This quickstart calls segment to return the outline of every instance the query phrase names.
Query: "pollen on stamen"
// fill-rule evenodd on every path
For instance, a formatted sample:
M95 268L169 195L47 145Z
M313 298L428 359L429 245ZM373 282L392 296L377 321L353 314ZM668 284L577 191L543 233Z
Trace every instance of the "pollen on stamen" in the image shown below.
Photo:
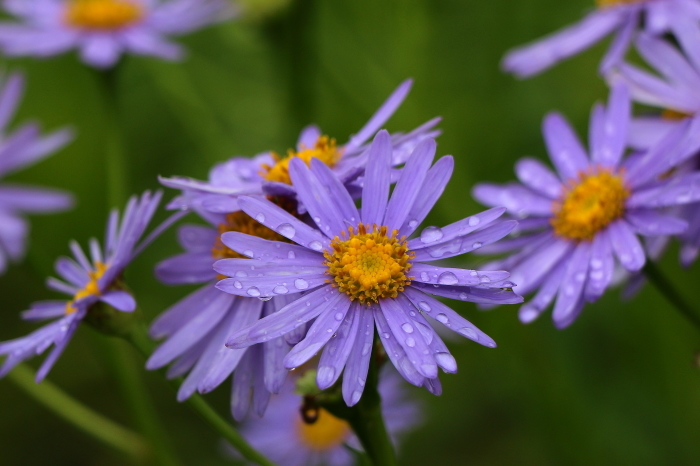
M327 136L320 136L312 147L307 147L303 146L300 151L289 150L286 157L283 158L276 154L272 153L276 163L272 166L264 165L261 174L267 181L278 182L291 185L292 183L289 174L289 162L294 158L298 158L304 161L307 166L310 165L311 159L316 158L331 168L339 161L342 154L342 150L337 148L336 140Z
M332 277L331 284L349 296L352 301L357 300L363 304L370 305L386 298L394 298L410 284L411 277L407 276L411 266L410 260L414 255L408 248L405 237L398 237L398 230L393 230L390 235L387 227L374 225L370 233L369 225L359 224L357 230L351 226L345 231L341 232L342 239L337 236L331 241L332 251L323 252L326 259L324 263L328 268L326 273Z
M342 445L347 439L351 433L350 425L345 421L334 416L323 408L319 408L316 419L311 424L299 419L296 424L301 442L309 448L318 451L325 451Z
M143 7L139 2L132 0L72 0L67 2L66 10L64 16L65 24L82 29L101 31L111 31L121 29L137 22L142 19L144 14Z
M628 4L639 3L646 0L596 0L596 5L600 8L605 8L612 7L620 5Z
M100 296L100 291L98 281L104 274L108 268L108 266L100 261L95 261L95 270L88 272L89 280L87 284L75 294L72 300L66 303L65 312L66 315L72 314L77 311L77 307L75 306L75 302L89 296Z
M624 183L622 175L606 169L598 169L591 173L581 173L577 182L573 183L566 191L562 199L553 203L553 216L550 222L556 235L568 239L579 241L591 241L597 233L605 228L611 223L624 215L626 199L631 195Z

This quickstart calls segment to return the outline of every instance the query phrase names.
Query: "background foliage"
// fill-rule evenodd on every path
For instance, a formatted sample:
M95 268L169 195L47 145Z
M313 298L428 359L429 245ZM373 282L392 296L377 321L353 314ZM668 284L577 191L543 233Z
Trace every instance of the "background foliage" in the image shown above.
M438 152L456 156L455 176L429 222L440 226L480 210L469 194L475 181L505 181L513 178L512 162L524 155L546 158L539 126L546 111L563 111L584 135L591 105L608 94L595 69L605 46L600 46L532 80L521 82L500 73L497 63L506 50L572 22L593 6L592 0L492 0L484 3L441 0L298 0L277 13L210 28L183 39L191 54L182 65L142 58L129 57L120 69L121 121L127 138L130 193L157 188L156 174L205 177L210 166L233 155L251 155L270 148L282 153L292 146L301 127L313 121L341 142L358 130L384 98L406 77L415 78L414 90L389 125L390 130L408 130L436 115L444 116ZM587 309L571 328L557 332L547 314L529 327L518 323L515 305L484 312L467 303L454 303L455 308L497 340L496 351L463 341L448 342L459 364L460 374L443 376L444 394L441 398L410 388L425 404L425 423L404 442L400 455L401 465L697 464L700 453L700 370L693 364L694 352L700 348L699 335L649 286L630 302L621 300L617 289ZM18 337L36 327L19 321L17 314L35 300L55 297L43 285L57 256L68 253L67 242L73 237L84 244L90 236L102 235L107 214L103 149L106 118L95 75L70 55L44 61L3 59L5 68L25 70L29 87L17 122L36 117L49 129L69 124L77 130L78 140L52 158L15 176L11 180L64 188L78 195L78 207L67 214L32 218L31 248L26 261L0 278L0 341ZM0 465L120 465L127 461L36 404L8 381L0 381ZM86 327L80 329L49 378L81 401L127 425L133 425L114 378L104 366L105 355L114 344ZM145 376L156 407L169 429L170 438L186 464L206 466L233 463L222 458L219 440L185 407L177 404L171 387L157 373ZM167 288L153 279L152 264L178 251L172 230L151 248L129 269L127 279L150 319L191 290L186 287ZM692 299L699 266L683 271L677 264L675 247L660 265ZM207 397L223 411L227 410L228 389L223 387Z

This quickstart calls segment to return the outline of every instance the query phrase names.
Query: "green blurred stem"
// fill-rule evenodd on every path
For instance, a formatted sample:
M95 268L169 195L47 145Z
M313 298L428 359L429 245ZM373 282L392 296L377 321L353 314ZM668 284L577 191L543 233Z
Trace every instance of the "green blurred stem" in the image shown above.
M276 466L272 462L254 448L224 419L198 394L194 393L185 402L219 435L220 435L230 444L246 459L261 466ZM155 347L155 343L149 338L146 326L142 323L134 324L124 336L145 358L149 358ZM178 388L181 382L178 380L171 381Z
M659 269L657 265L650 261L647 261L643 269L643 273L647 278L656 288L673 306L679 312L700 331L700 318L693 308L674 287L671 281L667 279L663 272Z
M28 394L41 404L68 422L95 438L133 458L138 463L143 463L148 453L148 446L141 436L119 425L76 401L49 381L45 380L40 384L35 383L35 373L25 365L20 364L11 371L7 377Z
M360 441L367 455L374 466L396 466L397 464L393 445L387 431L381 411L381 397L378 391L378 366L374 353L371 358L365 389L359 402L353 407L347 407L342 399L329 403L321 403L321 405L335 416L346 420L350 425Z

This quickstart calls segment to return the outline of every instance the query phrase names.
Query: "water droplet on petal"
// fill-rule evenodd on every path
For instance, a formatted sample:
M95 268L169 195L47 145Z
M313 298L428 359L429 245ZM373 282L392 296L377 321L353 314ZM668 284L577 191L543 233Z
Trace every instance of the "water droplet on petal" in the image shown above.
M425 272L421 272L420 276L422 281L424 282L428 282L429 280L429 275Z
M318 241L313 241L309 243L308 247L313 250L317 251L321 251L323 248L322 244Z
M464 300L464 301L468 300L468 294L464 292L463 292L459 294L459 299Z
M363 387L365 386L366 382L366 380L364 378L360 377L358 377L357 381L360 386Z
M246 250L242 253L246 256L252 258L254 256L254 252L251 250Z
M473 249L478 249L482 247L483 245L483 243L481 242L474 242L472 246Z
M385 332L381 335L386 339L390 338L390 334L386 332Z
M599 269L602 268L603 264L602 260L595 258L596 259L592 259L590 263L591 267L595 269Z
M260 297L258 298L259 300L264 302L269 301L273 298L271 296L267 296L265 297Z
M294 251L289 251L288 254L288 258L291 259L295 259L295 255Z
M408 347L414 347L415 345L415 340L411 337L410 337L406 339L405 342Z
M435 226L431 226L425 228L421 233L420 238L421 242L426 243L431 243L439 240L443 237L443 233L441 229Z
M251 287L247 289L247 294L252 297L259 297L261 294L258 288L256 287Z
M294 284L297 289L304 290L308 288L309 286L308 282L305 280L300 278L295 280Z
M405 333L413 333L414 330L411 324L407 323L403 323L401 327Z
M370 351L372 347L372 344L370 343L366 343L363 345L362 352L362 356L366 356Z
M295 235L296 231L292 225L287 223L283 223L277 227L277 232L281 235L289 239L292 239Z
M445 314L444 314L441 313L436 316L436 319L440 322L444 324L446 324L450 321L449 320Z
M457 365L456 361L453 356L448 353L437 353L435 356L436 363L447 372L452 372L452 373L457 371Z
M287 287L283 285L278 285L273 288L273 292L276 294L287 294L289 291Z
M491 279L487 276L480 276L480 283L486 284L491 282Z
M418 221L414 219L413 219L409 221L408 226L411 228L415 229L418 225Z
M334 315L336 316L334 316L337 321L341 321L343 319L344 315L343 313L339 312Z
M454 273L450 272L445 272L440 275L438 279L438 283L444 285L454 285L458 283L458 279L456 275Z
M432 310L428 303L424 301L419 301L418 304L419 307L424 311L429 313Z
M242 286L241 282L236 280L235 282L234 280L234 287L241 290Z
M459 329L458 332L470 339L474 340L478 340L478 335L472 328L466 327Z
M478 225L480 223L480 219L477 217L470 217L468 221L469 226L473 227Z
M360 400L362 393L359 391L354 391L351 397L351 404L356 404Z
M265 218L264 214L260 213L258 213L255 218L258 222L263 223L265 222Z
M236 277L247 277L248 275L245 271L239 270L240 271L236 271L235 274Z

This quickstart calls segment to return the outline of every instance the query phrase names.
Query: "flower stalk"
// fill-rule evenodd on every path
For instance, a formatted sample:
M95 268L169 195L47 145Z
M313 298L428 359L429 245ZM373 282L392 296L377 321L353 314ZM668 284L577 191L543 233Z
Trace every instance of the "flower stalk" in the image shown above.
M666 277L656 264L648 260L643 269L644 274L647 278L672 306L700 331L700 317L693 308Z

